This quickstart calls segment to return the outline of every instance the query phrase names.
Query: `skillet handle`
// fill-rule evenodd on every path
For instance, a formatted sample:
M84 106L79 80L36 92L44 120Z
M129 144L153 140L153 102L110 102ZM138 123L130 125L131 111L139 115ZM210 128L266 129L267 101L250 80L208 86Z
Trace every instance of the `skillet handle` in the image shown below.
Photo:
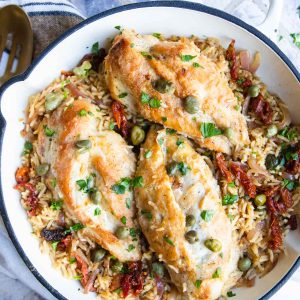
M270 6L265 19L261 24L256 27L259 30L263 33L268 37L274 41L276 41L277 35L276 31L277 31L279 25L280 19L282 13L283 5L283 0L270 0Z

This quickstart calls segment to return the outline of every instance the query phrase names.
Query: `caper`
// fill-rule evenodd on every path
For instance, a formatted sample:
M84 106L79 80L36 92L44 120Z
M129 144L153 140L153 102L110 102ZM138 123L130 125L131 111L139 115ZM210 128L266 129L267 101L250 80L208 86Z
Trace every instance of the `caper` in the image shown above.
M159 92L160 93L167 93L171 91L173 87L173 83L163 78L160 78L156 80L151 82L153 88Z
M222 247L222 245L220 241L216 239L207 239L206 241L205 239L204 245L210 250L214 252L218 252L221 251Z
M136 126L133 127L131 133L131 140L133 145L137 145L141 144L144 140L145 136L145 131L140 127L136 125Z
M100 262L102 260L106 253L106 250L101 247L94 249L91 253L91 260L94 262Z
M259 94L260 90L259 86L255 85L250 86L248 89L248 93L247 91L248 96L253 97L257 97Z
M260 194L256 196L254 200L256 206L261 206L265 204L266 202L266 195L264 194Z
M36 168L36 173L40 176L46 175L49 170L50 166L48 165L50 164L45 163L38 165Z
M90 194L90 197L93 203L95 204L99 204L101 199L101 192L97 190L93 190Z
M170 176L174 176L176 173L178 166L179 165L175 162L170 162L172 163L168 164L166 170L167 170L167 174Z
M278 131L277 127L274 123L273 125L270 125L267 129L267 137L272 137L276 135Z
M46 95L45 105L46 111L52 111L58 107L61 103L63 100L64 96L62 94L54 93L48 93L50 94Z
M249 270L252 264L251 260L247 257L243 257L239 259L238 264L238 268L240 271L245 272Z
M234 135L234 133L233 129L229 128L227 128L224 130L224 134L228 139L232 139Z
M198 239L197 232L195 230L191 230L185 233L185 239L191 244L193 244L198 241Z
M111 270L115 273L119 273L121 272L123 268L123 264L119 261L114 261L116 262L112 265Z
M116 236L120 239L125 239L127 238L129 234L129 230L128 228L124 226L119 226L121 227L118 227L115 233Z
M92 144L90 140L78 140L75 144L77 148L82 149L87 149L91 148Z
M186 218L186 226L193 226L195 224L196 220L194 216L195 215L187 215Z
M164 275L164 268L163 264L158 262L154 262L152 265L152 269L154 273L160 277L163 277Z
M276 168L278 166L279 162L278 158L273 154L268 154L266 157L265 161L265 165L268 170Z
M199 110L199 104L198 99L192 96L189 96L184 99L184 107L185 111L186 111L190 114L194 114L198 112Z

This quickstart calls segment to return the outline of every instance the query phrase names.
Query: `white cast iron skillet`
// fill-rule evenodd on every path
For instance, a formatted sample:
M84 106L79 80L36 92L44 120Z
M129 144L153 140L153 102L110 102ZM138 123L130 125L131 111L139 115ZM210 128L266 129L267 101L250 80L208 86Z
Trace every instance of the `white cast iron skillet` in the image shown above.
M300 75L288 59L271 40L252 27L234 17L223 12L194 3L171 1L157 1L124 6L101 13L85 21L71 29L49 46L24 74L14 78L2 87L0 91L1 107L1 196L0 206L3 218L10 236L16 248L28 267L42 284L54 295L60 299L95 299L94 294L85 295L78 291L79 285L77 281L65 279L58 271L52 268L49 257L40 253L38 242L31 234L31 228L25 212L21 206L19 193L13 188L15 181L14 175L17 168L20 164L20 155L24 142L20 135L23 125L19 118L24 117L23 111L30 95L41 90L60 74L60 70L67 70L74 67L95 41L99 41L100 45L117 33L113 26L119 25L129 28L133 28L142 33L160 32L167 36L172 34L189 36L193 34L200 36L219 37L226 47L233 37L236 41L237 48L249 49L252 53L259 51L262 57L262 63L259 69L258 74L269 87L271 91L277 93L288 105L294 122L300 122L299 100L300 90ZM286 242L287 256L282 256L275 268L261 280L257 280L255 286L249 289L239 289L235 298L244 300L267 299L282 286L300 264L300 233L299 229L288 235Z

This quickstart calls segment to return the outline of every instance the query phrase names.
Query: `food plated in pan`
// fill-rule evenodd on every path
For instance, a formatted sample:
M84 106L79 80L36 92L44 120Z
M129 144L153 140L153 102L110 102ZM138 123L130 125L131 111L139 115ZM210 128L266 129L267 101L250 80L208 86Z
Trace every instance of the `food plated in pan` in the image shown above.
M214 38L165 36L157 33L142 35L122 27L106 50L95 43L90 54L85 55L73 70L65 71L46 88L29 99L23 133L26 139L21 165L16 172L17 189L21 192L21 201L43 250L48 252L54 264L68 277L80 280L85 292L95 292L105 299L121 298L162 299L182 298L215 299L234 295L232 288L243 286L252 286L274 267L284 252L284 235L297 228L296 216L299 199L299 157L298 128L292 124L287 107L277 96L271 93L255 73L259 65L259 53L252 62L246 49L236 49L234 40L225 48Z

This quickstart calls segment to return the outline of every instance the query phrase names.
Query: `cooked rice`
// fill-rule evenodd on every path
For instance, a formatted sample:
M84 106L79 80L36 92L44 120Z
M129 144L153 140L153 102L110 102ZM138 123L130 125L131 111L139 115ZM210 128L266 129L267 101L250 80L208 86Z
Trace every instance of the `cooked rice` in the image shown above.
M62 75L40 92L30 97L27 109L27 119L25 127L25 131L33 146L33 152L22 156L22 165L30 167L30 180L39 192L38 197L41 209L38 215L29 217L33 232L40 240L40 248L43 253L48 253L54 267L60 270L63 275L71 279L77 278L78 274L76 263L71 260L70 254L78 251L87 263L89 272L99 268L101 272L97 275L94 285L97 293L104 299L119 299L119 293L110 290L112 279L112 273L90 259L90 251L97 246L95 242L84 235L84 230L73 232L71 248L69 252L55 250L50 243L41 238L40 233L43 228L49 228L55 225L61 211L51 209L49 204L53 198L51 191L47 188L44 177L38 180L34 170L39 163L39 158L36 152L37 143L36 135L42 127L43 119L51 116L45 112L45 96L54 91L65 91L65 86L68 81L73 84L97 104L101 111L102 117L99 130L109 129L110 124L114 123L111 107L112 100L106 88L103 75L90 70L87 78L83 79L76 76L68 76ZM242 186L229 187L224 180L218 179L223 194L238 194L239 200L233 204L225 207L226 211L236 231L241 249L251 257L253 263L251 268L244 277L250 280L261 274L273 264L284 249L274 251L268 248L268 227L264 226L268 220L268 215L265 206L256 208L252 201L248 200ZM265 168L265 158L269 153L278 155L281 149L279 142L265 137L266 127L262 125L254 129L248 129L251 142L248 146L242 149L236 149L232 157L245 163L252 157L261 168ZM203 53L219 64L228 64L225 60L224 49L216 39L209 38L204 40L192 37ZM259 85L274 111L273 122L282 119L282 113L278 105L278 97L267 92L265 85L256 76L246 71L241 71L244 77L252 80L253 84ZM155 280L147 275L141 297L143 299L158 299ZM300 188L296 188L293 192L294 206L279 220L285 235L289 230L287 220L293 212L293 208L300 202ZM255 180L256 185L272 186L281 183L277 176L282 174L278 168L265 176L263 180L259 179ZM217 178L220 178L209 151L205 159ZM143 260L146 264L156 256L148 249L143 255ZM145 121L140 117L133 116L126 111L127 119L139 124ZM239 92L237 86L231 85L242 106L244 99L243 93ZM174 291L171 284L167 284L163 299L167 299ZM65 210L67 224L76 223L76 219ZM66 107L76 100L69 94L62 105ZM20 194L23 207L30 191L26 190ZM233 276L233 283L242 275L238 270ZM256 171L251 169L247 172L257 177ZM199 153L206 155L206 149L198 149ZM255 116L251 115L247 117L250 122L254 120ZM282 137L282 142L290 142ZM133 299L133 295L126 298ZM295 177L298 181L299 174ZM148 204L154 206L153 202Z

